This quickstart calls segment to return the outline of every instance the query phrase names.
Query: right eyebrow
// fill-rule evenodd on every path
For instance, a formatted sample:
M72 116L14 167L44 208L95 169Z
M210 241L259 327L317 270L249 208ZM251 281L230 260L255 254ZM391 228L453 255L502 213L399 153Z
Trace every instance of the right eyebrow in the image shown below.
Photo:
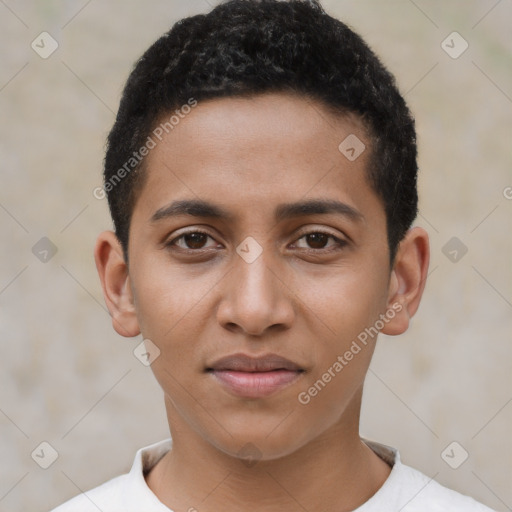
M155 222L172 217L186 215L198 217L206 217L224 220L232 220L234 219L233 215L217 205L201 200L177 200L161 208L155 212L151 218L151 222Z

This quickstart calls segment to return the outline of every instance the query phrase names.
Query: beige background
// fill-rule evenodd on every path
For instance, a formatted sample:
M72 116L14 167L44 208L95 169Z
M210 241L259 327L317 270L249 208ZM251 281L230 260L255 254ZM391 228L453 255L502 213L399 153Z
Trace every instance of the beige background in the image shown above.
M0 511L43 511L130 468L135 449L168 436L161 393L151 374L131 353L141 339L126 340L114 333L106 313L91 253L96 234L110 225L105 201L94 199L92 190L100 184L104 139L113 122L120 91L135 59L178 18L210 9L207 0L136 0L0 1L0 150L1 174L0 203L1 255L0 280L0 336L2 347L0 382ZM432 246L431 274L421 309L406 336L381 339L368 378L362 424L363 435L400 448L404 460L442 483L469 494L501 512L512 508L512 395L511 358L512 268L511 264L512 192L511 156L512 80L510 29L511 1L385 1L327 0L323 3L330 12L352 25L380 55L394 73L417 118L420 152L421 214L416 222L430 231ZM44 30L59 42L58 50L47 59L39 57L29 44ZM43 471L30 456L41 441L50 442L60 457ZM452 59L440 45L451 32L458 31L470 45L458 59ZM458 469L449 468L440 454L453 440L470 454ZM451 262L441 249L454 236L469 250L457 263ZM45 264L31 250L46 235L59 251Z

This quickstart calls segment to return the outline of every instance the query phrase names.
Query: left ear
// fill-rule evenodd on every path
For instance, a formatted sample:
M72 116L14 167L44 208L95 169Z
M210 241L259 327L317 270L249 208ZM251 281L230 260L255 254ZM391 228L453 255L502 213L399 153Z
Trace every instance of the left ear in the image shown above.
M409 230L399 245L390 278L389 285L387 308L390 319L385 325L381 332L388 335L400 335L408 329L410 320L417 311L424 289L426 281L430 257L429 240L427 232L423 228L415 227ZM390 312L394 312L392 318Z

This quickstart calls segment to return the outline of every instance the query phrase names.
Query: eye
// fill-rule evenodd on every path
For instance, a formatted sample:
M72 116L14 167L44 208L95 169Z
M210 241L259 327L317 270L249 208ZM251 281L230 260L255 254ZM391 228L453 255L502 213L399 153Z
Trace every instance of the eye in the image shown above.
M311 232L302 235L297 241L304 240L307 246L302 246L295 244L295 246L302 249L325 250L329 250L343 247L343 246L347 245L347 242L329 233L319 231ZM329 240L331 240L335 243L328 245Z
M348 243L330 233L319 231L313 231L305 234L298 238L293 247L301 249L311 250L317 252L322 250L327 251L340 249ZM206 232L196 230L184 233L166 243L166 247L177 248L186 251L199 251L205 249L214 248L218 246L217 242ZM214 244L207 245L209 240Z
M166 244L167 247L171 247L176 246L184 250L195 250L206 249L211 247L215 247L215 245L211 246L210 247L206 245L208 239L215 241L208 233L196 230L181 234L181 235L173 239Z

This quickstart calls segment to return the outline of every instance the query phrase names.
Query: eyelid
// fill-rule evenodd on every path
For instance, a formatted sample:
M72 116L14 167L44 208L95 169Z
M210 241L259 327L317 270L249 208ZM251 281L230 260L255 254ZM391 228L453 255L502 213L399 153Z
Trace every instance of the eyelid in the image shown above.
M342 242L348 243L351 240L349 236L344 233L330 231L328 228L318 226L318 227L313 226L309 226L301 229L299 231L296 235L296 239L302 238L302 237L310 234L319 233L324 234Z
M335 238L339 238L342 236L346 236L344 235L340 235L331 231L326 228L322 227L308 226L310 227L301 228L297 234L295 235L298 237L302 237L302 236L314 233L321 233Z

